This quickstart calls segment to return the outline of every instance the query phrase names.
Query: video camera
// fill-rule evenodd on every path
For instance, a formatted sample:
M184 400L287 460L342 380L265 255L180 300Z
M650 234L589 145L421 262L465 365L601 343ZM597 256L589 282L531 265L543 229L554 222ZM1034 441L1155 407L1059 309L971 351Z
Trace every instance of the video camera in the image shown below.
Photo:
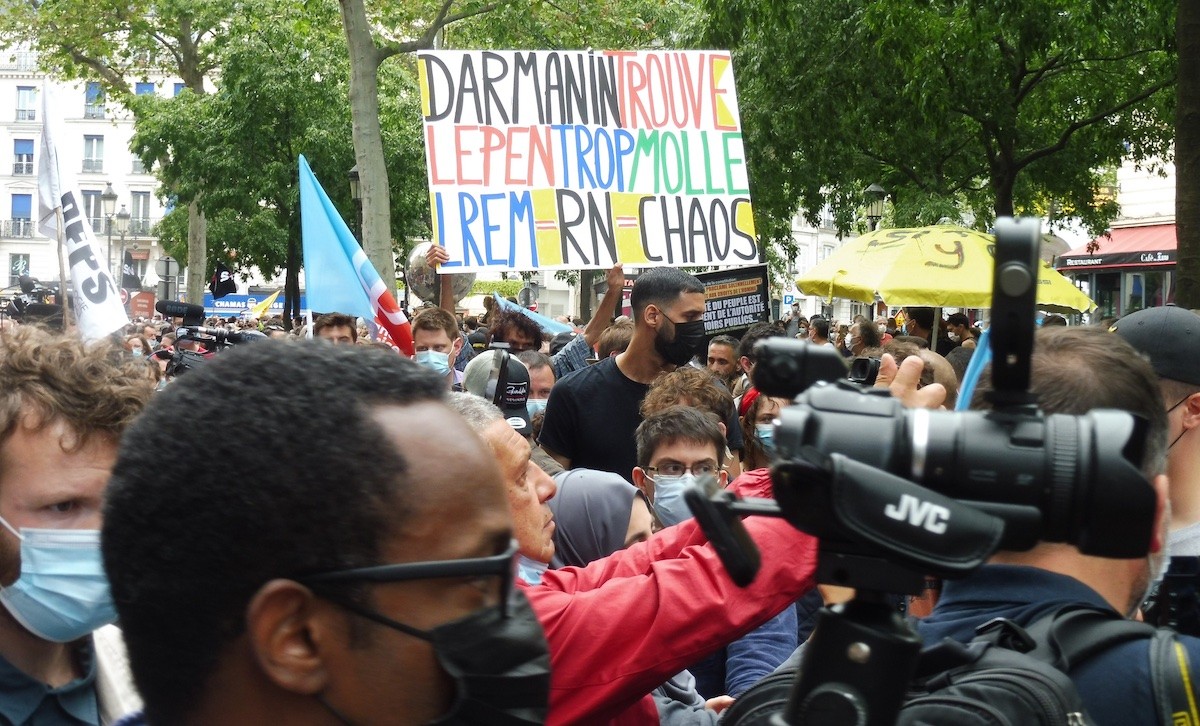
M196 351L180 349L179 341L193 341L199 343L210 353L215 353L237 344L266 340L267 336L258 331L230 331L220 328L204 327L204 310L202 306L174 301L158 301L155 306L156 311L163 314L164 318L182 318L182 326L175 329L176 343L165 371L167 376L174 377L205 363L209 357Z
M708 497L697 488L686 492L686 500L736 583L747 585L758 571L759 555L738 517L745 514L781 516L797 528L820 538L817 581L857 588L857 598L838 610L822 611L786 710L775 717L774 724L893 723L919 654L921 640L885 600L885 593L919 593L925 575L965 577L997 550L1027 550L1041 541L1069 542L1087 554L1113 558L1145 557L1154 525L1155 496L1140 469L1147 425L1127 412L1098 410L1079 416L1042 413L1029 389L1040 234L1036 220L997 220L992 315L993 389L985 396L993 410L960 413L906 408L885 389L866 389L846 379L846 367L836 351L797 341L772 339L759 343L753 383L765 395L794 397L794 404L782 410L775 424L775 459L770 473L776 500L742 500L725 490Z

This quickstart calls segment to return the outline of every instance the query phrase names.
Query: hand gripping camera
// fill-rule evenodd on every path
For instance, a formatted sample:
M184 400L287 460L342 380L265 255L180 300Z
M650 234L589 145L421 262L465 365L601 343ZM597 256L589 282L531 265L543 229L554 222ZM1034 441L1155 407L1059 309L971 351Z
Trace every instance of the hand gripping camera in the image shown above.
M884 599L884 593L918 593L925 574L954 579L971 573L998 549L1025 550L1042 541L1071 542L1084 553L1111 558L1137 558L1148 553L1157 500L1140 469L1147 425L1126 411L1096 410L1082 416L1041 413L1029 388L1040 235L1036 220L997 220L992 318L993 390L987 394L992 411L959 413L905 408L884 389L864 389L845 379L845 365L835 351L789 340L766 340L759 345L754 385L766 395L796 397L776 421L772 483L776 500L740 500L726 490L707 498L699 489L687 492L687 501L736 583L749 584L758 569L759 555L738 519L743 514L782 516L795 527L820 538L817 581L858 588L857 597L837 611L822 611L787 709L775 717L775 724L892 724L920 650L920 640Z

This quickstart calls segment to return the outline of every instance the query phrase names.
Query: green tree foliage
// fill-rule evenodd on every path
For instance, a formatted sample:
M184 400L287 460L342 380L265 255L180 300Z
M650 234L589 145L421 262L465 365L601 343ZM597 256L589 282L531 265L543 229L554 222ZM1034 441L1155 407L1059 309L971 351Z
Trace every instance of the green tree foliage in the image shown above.
M124 104L133 96L131 83L152 73L176 75L196 94L205 93L205 79L215 68L222 44L227 40L228 17L239 4L237 0L116 0L0 0L0 43L26 43L38 51L39 63L44 71L66 79L100 80L108 96ZM191 302L199 302L206 274L205 261L206 252L205 221L196 204L189 209L188 255L188 295Z
M235 269L256 266L269 276L284 268L287 272L286 295L294 313L298 302L298 273L301 265L297 157L304 153L326 190L353 223L354 208L349 198L347 172L353 164L349 113L345 101L348 65L333 2L270 0L231 17L229 41L221 51L219 90L202 97L186 92L174 98L140 97L132 100L138 119L132 147L144 160L159 159L158 175L165 188L172 190L180 206L162 223L160 232L169 249L184 244L181 226L174 218L185 204L198 200L208 219L208 236L212 241L209 268L218 258ZM403 112L405 93L397 92L388 108Z
M875 182L890 190L897 218L932 224L949 209L966 209L982 227L997 215L1031 213L1079 218L1093 229L1102 229L1118 210L1098 195L1102 173L1125 158L1143 159L1169 155L1175 72L1172 35L1174 3L1169 0L939 0L917 3L900 0L700 0L706 14L703 42L733 48L758 228L769 240L790 237L790 219L800 207L815 217L829 203L841 229L848 231L863 202L862 189Z

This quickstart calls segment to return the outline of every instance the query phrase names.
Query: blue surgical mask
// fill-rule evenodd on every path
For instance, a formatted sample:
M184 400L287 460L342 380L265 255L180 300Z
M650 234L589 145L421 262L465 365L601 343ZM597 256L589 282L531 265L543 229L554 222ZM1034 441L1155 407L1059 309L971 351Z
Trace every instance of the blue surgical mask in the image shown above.
M442 376L448 375L450 371L449 354L431 350L415 352L414 361L419 364L432 370Z
M539 399L529 398L527 401L527 410L531 419L536 414L545 410L547 406L548 399Z
M145 354L143 349L139 348L136 348L131 351L132 356L136 358L143 358Z
M678 476L671 476L659 474L650 479L654 485L654 496L653 507L661 522L666 526L677 524L693 516L686 503L684 492L690 487L698 484L708 495L714 493L718 485L718 478L711 474L697 479L690 471Z
M548 564L531 559L523 555L519 555L517 562L517 574L519 578L531 585L535 585L540 584L543 574L548 568Z
M45 640L56 642L70 642L85 636L102 626L116 621L117 616L102 562L99 530L23 528L20 534L0 517L0 523L20 538L21 574L13 584L0 589L0 602L18 622L30 632Z
M771 453L774 449L774 424L766 423L768 424L757 424L755 427L755 434L765 449Z

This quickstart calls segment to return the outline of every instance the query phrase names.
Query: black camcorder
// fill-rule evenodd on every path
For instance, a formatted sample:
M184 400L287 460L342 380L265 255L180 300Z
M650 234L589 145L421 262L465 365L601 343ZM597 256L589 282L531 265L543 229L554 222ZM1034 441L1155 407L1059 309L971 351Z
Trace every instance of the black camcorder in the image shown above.
M794 398L775 421L775 449L771 475L775 500L742 500L726 490L709 497L696 488L684 496L737 584L749 584L758 569L759 556L739 520L743 514L780 515L797 528L820 538L817 581L858 588L859 598L838 612L823 612L809 649L799 681L780 724L824 723L806 718L817 692L825 693L830 681L862 676L861 667L844 662L848 640L873 642L877 655L875 676L882 682L898 679L898 688L844 687L863 703L840 705L871 716L862 723L891 723L921 643L896 613L888 613L882 593L919 593L925 575L958 578L978 569L996 550L1027 550L1041 541L1068 542L1087 554L1111 558L1140 558L1148 554L1157 500L1141 469L1147 423L1124 411L1097 410L1081 416L1042 413L1029 389L1040 235L1037 220L997 220L991 333L993 388L986 395L991 411L953 412L906 408L885 389L864 387L846 379L846 366L836 351L793 340L769 339L759 343L753 383L765 395Z
M195 341L212 354L236 344L266 340L267 336L258 331L232 331L204 326L204 310L202 306L172 301L158 301L155 309L168 318L182 318L183 325L177 328L175 348L165 370L167 376L174 377L204 364L208 359L205 355L196 351L180 349L179 341Z

